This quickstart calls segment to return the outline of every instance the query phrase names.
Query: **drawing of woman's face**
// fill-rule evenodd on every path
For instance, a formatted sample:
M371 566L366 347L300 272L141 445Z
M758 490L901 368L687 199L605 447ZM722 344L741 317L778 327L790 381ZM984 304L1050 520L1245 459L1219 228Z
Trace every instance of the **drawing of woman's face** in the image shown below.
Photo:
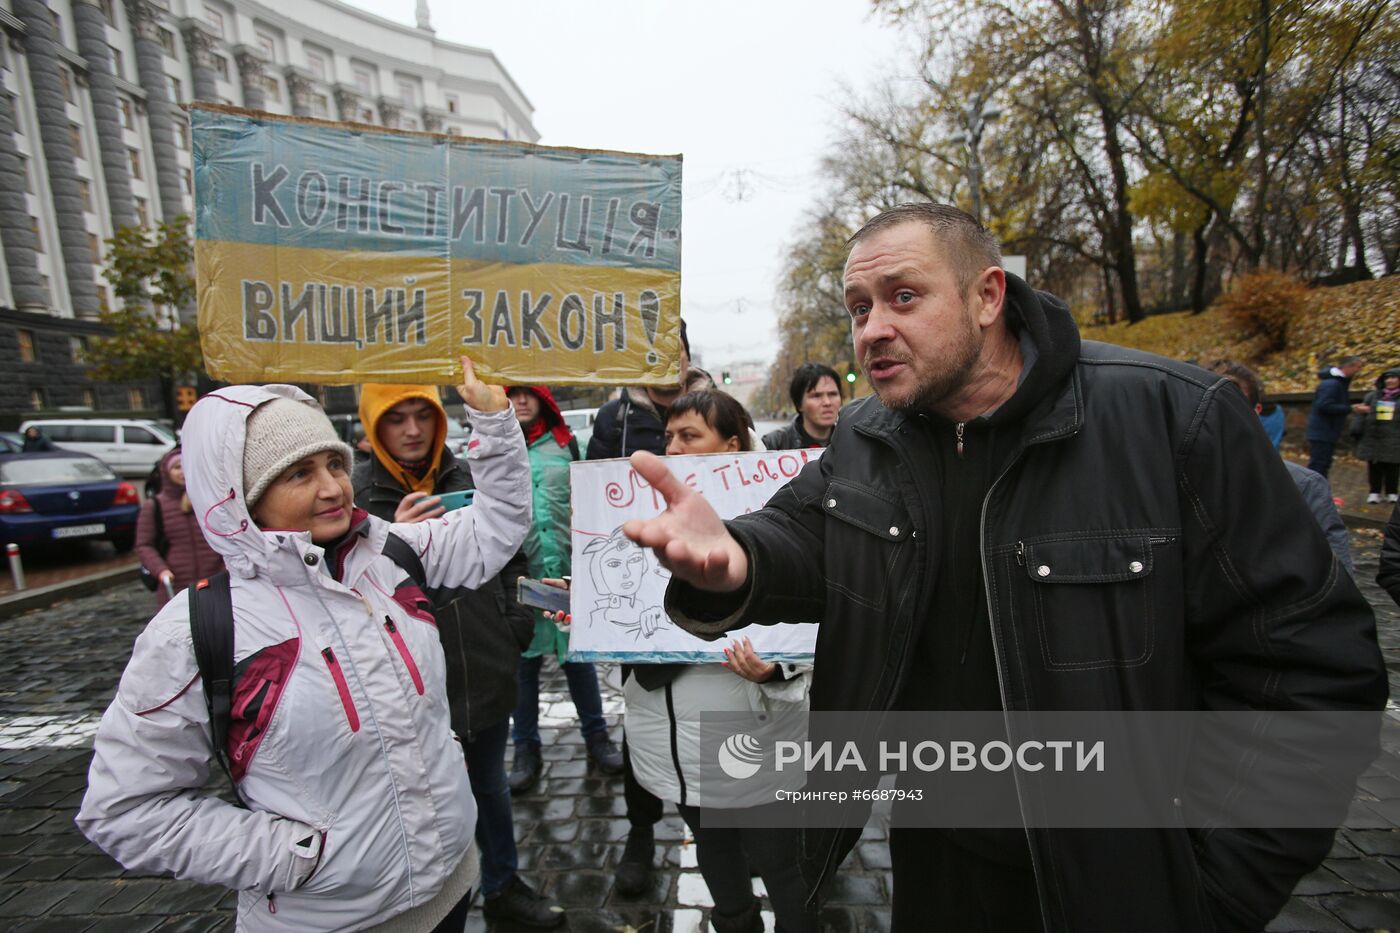
M638 548L628 546L610 548L600 553L597 558L600 578L602 583L601 591L612 595L633 596L639 590L647 567L646 557Z

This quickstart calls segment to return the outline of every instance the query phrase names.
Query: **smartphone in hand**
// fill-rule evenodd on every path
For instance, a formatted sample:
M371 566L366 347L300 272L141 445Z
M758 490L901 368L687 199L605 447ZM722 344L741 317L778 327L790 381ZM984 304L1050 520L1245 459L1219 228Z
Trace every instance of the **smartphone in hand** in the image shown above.
M518 600L521 605L550 612L570 612L570 591L549 585L532 578L521 577L518 581Z

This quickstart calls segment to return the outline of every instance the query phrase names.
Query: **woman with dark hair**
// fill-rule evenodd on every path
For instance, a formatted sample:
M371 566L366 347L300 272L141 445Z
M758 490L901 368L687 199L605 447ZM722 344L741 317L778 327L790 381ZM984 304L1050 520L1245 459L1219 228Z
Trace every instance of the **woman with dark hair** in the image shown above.
M700 713L766 713L807 709L810 666L764 662L744 637L725 650L725 663L637 665L624 685L626 701L625 728L631 765L640 784L660 798L673 801L695 837L697 860L715 904L710 920L717 933L759 933L764 929L759 902L752 892L750 866L763 878L779 931L815 930L815 916L805 906L807 890L797 869L796 831L764 827L718 828L704 811L745 809L773 799L773 790L760 782L719 786L700 777ZM666 424L667 455L747 452L754 448L747 411L728 394L712 390L684 394L669 406Z

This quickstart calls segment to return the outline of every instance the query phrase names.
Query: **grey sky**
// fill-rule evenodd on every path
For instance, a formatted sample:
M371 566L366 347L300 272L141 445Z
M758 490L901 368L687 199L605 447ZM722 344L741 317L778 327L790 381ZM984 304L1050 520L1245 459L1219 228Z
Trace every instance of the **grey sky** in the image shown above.
M862 89L889 75L904 73L910 57L900 36L871 16L866 0L587 0L507 0L500 2L430 0L433 25L441 39L492 49L535 106L534 122L545 144L685 155L682 304L692 342L711 368L736 360L770 359L776 349L774 295L784 245L794 238L805 210L813 203L818 160L834 136L843 84ZM414 0L349 0L360 7L399 22L414 23Z

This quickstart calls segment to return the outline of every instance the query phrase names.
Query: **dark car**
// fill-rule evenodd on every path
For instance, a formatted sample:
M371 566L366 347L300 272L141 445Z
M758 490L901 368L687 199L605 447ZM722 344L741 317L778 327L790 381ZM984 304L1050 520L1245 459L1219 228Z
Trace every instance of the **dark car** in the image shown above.
M112 542L119 553L133 548L140 501L135 485L119 479L102 461L84 454L59 451L23 454L0 454L0 544L54 544L77 539L104 539Z

